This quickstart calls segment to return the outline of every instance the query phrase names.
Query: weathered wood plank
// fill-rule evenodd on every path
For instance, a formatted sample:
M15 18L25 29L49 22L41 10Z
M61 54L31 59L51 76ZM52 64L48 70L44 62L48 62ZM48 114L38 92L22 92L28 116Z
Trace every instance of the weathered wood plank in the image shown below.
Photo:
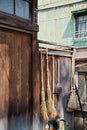
M0 113L1 113L0 117L1 119L0 124L0 128L2 128L2 130L8 130L6 129L13 130L19 130L20 128L23 129L27 128L28 130L30 127L30 121L33 116L33 106L32 101L33 103L32 93L34 92L30 91L34 88L32 87L31 86L32 79L31 72L32 72L31 67L31 51L32 53L31 46L31 36L28 34L17 32L14 31L14 32L6 30L2 29L4 30L0 30L0 53L2 57L2 59L0 56L0 67L1 73L0 84L2 84L0 88L0 96L1 94L0 103ZM7 127L8 124L8 128L5 127ZM2 61L3 58L3 63ZM4 120L2 119L5 118ZM16 123L16 127L15 125ZM7 122L7 125L6 124Z
M80 60L83 59L81 60L87 59L87 48L80 48L76 49L76 60Z
M70 58L66 58L62 57L64 58L60 58L60 82L62 87L62 91L61 95L60 99L61 97L60 102L60 114L61 118L65 119L69 124L69 129L71 130L73 127L71 122L73 121L72 118L72 114L70 115L66 110L67 105L67 101L69 97L69 95L71 84L71 70L72 70L71 66L72 62L71 64L71 59ZM63 126L63 130L64 128L64 122L61 122L61 130L62 130L62 124Z
M9 65L8 50L8 46L5 44L0 44L0 78L1 76L0 81L0 90L1 88L0 93L0 118L6 117L7 115L8 109L8 105L9 95L8 97L9 93L9 83L8 79L9 75Z
M75 67L76 71L81 72L87 72L87 67L76 67L76 69Z
M38 25L34 24L33 25L30 21L29 23L29 20L26 20L13 15L8 14L0 12L0 24L3 25L7 25L8 27L12 27L22 29L29 31L33 31L38 32L39 30L39 29Z

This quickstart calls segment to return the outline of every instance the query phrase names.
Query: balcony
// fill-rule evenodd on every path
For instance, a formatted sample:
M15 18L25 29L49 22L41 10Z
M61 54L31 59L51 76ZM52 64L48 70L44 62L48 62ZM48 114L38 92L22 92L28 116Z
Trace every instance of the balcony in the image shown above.
M75 31L74 39L83 39L87 38L87 30L85 31Z

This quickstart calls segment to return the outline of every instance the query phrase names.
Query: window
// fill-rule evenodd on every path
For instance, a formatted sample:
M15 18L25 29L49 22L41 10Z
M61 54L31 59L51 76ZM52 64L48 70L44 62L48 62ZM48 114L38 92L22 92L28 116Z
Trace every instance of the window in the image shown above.
M31 16L31 12L30 14L31 10L31 1L29 0L0 0L0 11L7 12L8 13L13 14L20 17L27 19L29 19Z
M82 15L84 16L77 16L76 19L75 34L75 38L87 38L87 15Z
M18 16L28 19L30 16L29 2L28 0L27 1L21 0L16 0L15 5L15 14Z
M13 14L14 13L13 6L13 2L14 4L13 0L0 0L0 11L1 11Z

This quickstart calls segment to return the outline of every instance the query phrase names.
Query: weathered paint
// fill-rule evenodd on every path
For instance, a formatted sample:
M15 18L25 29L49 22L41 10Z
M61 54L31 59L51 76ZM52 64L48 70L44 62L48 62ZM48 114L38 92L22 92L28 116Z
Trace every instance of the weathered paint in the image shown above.
M79 60L86 59L87 59L87 48L80 48L76 50L76 60L81 59Z
M80 10L82 9L86 9L87 7L87 1L79 0L62 0L64 1L57 0L53 1L55 0L48 0L43 1L39 0L39 4L38 19L39 29L39 33L38 38L44 40L48 41L57 42L59 44L76 45L83 46L83 45L87 46L87 42L86 42L87 40L86 39L84 40L79 39L79 41L75 39L74 38L75 19L72 13L72 11Z
M38 1L39 5L39 9L50 8L58 6L62 6L65 5L63 6L70 4L82 2L84 0L46 0L42 1L44 0L40 0Z

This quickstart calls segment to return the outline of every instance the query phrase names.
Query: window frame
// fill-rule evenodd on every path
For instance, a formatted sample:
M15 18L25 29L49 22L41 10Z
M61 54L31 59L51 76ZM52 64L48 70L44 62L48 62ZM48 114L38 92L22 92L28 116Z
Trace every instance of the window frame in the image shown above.
M77 27L78 22L80 27L81 27L81 25L84 21L84 20L80 21L77 21L78 18L81 17L87 16L87 14L82 14L84 15L80 14L82 15L76 15L75 18L75 22L74 35L74 39L87 39L87 32L86 27L87 29L86 25L87 27L87 20L85 20L85 22L84 26L85 24L85 30L83 32L81 29L79 30L76 29ZM76 34L76 32L77 32L77 33ZM76 37L76 35L77 35L77 36ZM82 36L81 37L81 35L82 35ZM85 35L86 35L86 36L85 37Z
M16 15L16 0L13 0L13 13L11 13L0 10L0 12L3 12L8 14L13 15L22 19L23 19L27 20L32 21L33 17L32 16L33 10L32 12L33 8L33 1L35 0L30 1L31 4L30 5L29 9L30 17L28 18L23 17L19 16ZM28 2L28 0L23 0L26 2Z

